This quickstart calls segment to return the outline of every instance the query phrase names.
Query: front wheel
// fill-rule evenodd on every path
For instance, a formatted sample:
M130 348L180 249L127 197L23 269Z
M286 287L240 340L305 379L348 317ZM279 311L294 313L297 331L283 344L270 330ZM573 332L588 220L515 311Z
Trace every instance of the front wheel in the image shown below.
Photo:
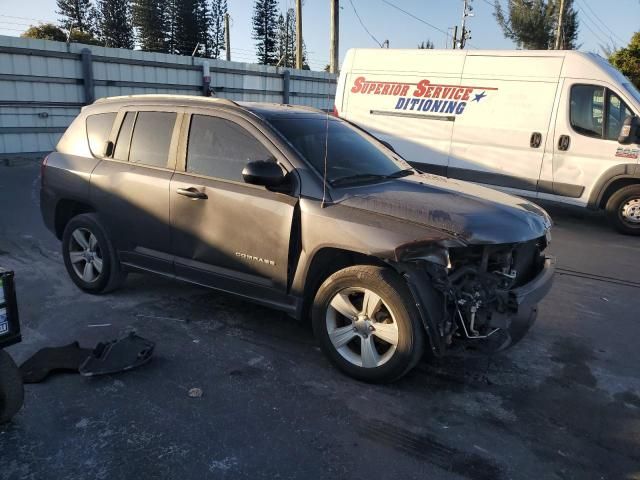
M611 196L607 203L606 208L607 215L613 227L623 233L633 235L640 235L640 185L630 185L619 190Z
M425 335L415 304L403 279L391 269L373 266L352 266L336 272L324 281L316 295L312 312L312 320L315 335L323 351L336 367L345 373L359 380L375 383L385 383L399 379L415 366L423 354Z

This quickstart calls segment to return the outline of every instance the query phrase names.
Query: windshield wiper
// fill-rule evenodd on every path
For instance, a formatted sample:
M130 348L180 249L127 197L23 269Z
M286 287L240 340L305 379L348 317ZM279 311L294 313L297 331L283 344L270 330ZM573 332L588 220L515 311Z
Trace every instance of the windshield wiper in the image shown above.
M415 174L414 169L404 169L393 173L384 175L382 174L377 174L367 173L350 175L338 178L331 181L331 185L335 186L353 183L357 183L371 181L399 178Z

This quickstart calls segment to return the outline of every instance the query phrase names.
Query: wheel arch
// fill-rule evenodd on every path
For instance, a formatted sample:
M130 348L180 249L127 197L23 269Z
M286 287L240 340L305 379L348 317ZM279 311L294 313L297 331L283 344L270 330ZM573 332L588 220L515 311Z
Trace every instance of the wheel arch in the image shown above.
M316 251L308 261L306 271L304 275L304 283L302 287L303 304L300 313L300 320L309 321L309 312L317 291L324 281L332 274L346 267L357 265L372 265L389 267L390 265L378 257L352 250L334 247L322 247Z
M620 164L610 168L601 175L591 192L588 203L589 208L598 209L605 208L608 199L618 190L632 184L640 184L640 167L635 163L629 163L627 164Z
M62 199L57 202L55 210L54 221L55 234L57 238L61 240L65 227L71 219L78 215L86 213L95 213L96 209L88 203L71 199Z

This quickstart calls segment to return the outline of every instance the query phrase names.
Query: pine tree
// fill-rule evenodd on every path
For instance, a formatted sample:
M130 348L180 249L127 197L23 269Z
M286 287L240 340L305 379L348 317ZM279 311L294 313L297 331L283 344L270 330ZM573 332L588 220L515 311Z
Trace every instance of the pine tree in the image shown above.
M294 9L288 9L285 15L281 14L278 16L277 25L277 38L276 47L278 60L281 66L294 68L296 63L296 22Z
M62 27L69 32L72 28L92 35L96 33L95 23L96 17L96 12L95 7L91 4L91 0L57 0L58 14L62 16L59 22Z
M98 24L99 36L105 47L133 49L134 45L132 18L129 0L98 0Z
M253 23L253 39L256 40L256 50L258 62L265 65L274 65L278 63L277 52L277 22L278 18L277 9L277 0L256 0L254 8Z
M175 44L174 53L182 55L191 55L199 41L199 28L196 11L196 0L178 0L176 4L175 31Z
M169 3L164 0L132 0L132 14L133 24L137 32L137 36L141 45L142 50L153 52L168 52L166 29L167 25L167 21L166 11Z
M494 15L503 32L505 37L510 39L517 43L519 47L527 49L553 49L555 45L555 36L559 19L559 0L511 0L508 4L506 13L498 1L496 2ZM565 0L565 12L562 29L563 35L561 45L561 49L575 49L578 32L578 23L577 12L573 6L573 0Z
M164 29L164 37L166 52L175 54L177 50L177 22L179 3L180 0L166 0L165 8L163 9L162 14Z
M211 58L219 58L222 50L225 50L225 39L224 18L228 11L227 6L227 0L213 0L211 6L211 26L208 41L208 50L209 48Z
M199 45L199 52L206 57L211 57L211 48L210 33L212 20L211 16L211 12L209 8L208 0L196 0L195 11L197 31L197 41Z

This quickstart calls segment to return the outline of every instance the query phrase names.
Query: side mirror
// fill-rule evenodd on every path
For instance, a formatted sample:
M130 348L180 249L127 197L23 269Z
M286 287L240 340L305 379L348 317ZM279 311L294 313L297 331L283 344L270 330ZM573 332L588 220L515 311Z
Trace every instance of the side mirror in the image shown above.
M387 148L392 151L392 152L397 154L397 153L393 146L388 142L384 140L378 139L380 143L384 145Z
M114 152L114 145L112 141L106 141L103 148L103 156L108 158L112 156Z
M619 143L625 145L637 142L638 140L638 134L640 133L639 124L639 120L637 116L628 116L624 121L618 140Z
M262 160L258 161L250 161L244 168L242 172L243 179L246 183L268 187L276 187L282 184L285 179L285 174L279 165L274 161L267 161Z

